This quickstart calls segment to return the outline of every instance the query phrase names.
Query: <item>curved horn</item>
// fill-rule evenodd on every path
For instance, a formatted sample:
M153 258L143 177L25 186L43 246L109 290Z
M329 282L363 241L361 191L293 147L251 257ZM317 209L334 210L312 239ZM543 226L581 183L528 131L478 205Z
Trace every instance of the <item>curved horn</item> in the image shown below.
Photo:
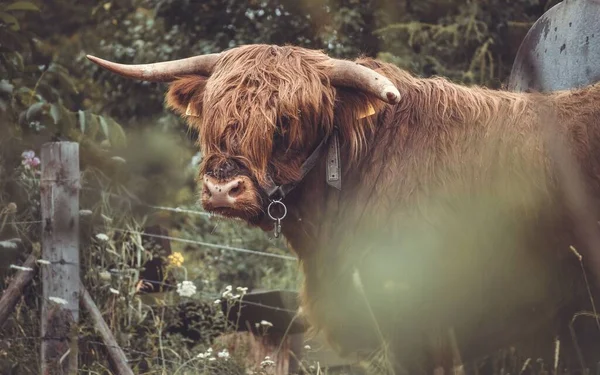
M198 74L207 76L210 75L220 55L221 54L208 54L188 58L157 63L130 65L111 62L88 54L87 58L94 63L112 72L128 78L154 82L166 82L171 81L178 76L194 74Z
M336 59L332 59L333 63L333 67L329 75L331 83L335 86L341 86L352 87L367 92L371 93L387 103L394 104L399 102L400 98L400 93L393 83L386 77L378 73L371 69L352 61Z

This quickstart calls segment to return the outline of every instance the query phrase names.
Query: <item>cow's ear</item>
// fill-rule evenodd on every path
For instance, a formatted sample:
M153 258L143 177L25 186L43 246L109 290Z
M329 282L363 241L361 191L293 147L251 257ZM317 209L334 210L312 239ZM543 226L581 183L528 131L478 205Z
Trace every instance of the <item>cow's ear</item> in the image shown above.
M385 108L389 104L375 96L356 89L336 87L336 96L337 108L343 112L347 112L346 120L352 120L369 118L375 115ZM387 77L393 77L396 73L398 67L370 58L362 57L356 60L356 63L360 64L374 70L374 71Z
M362 92L351 89L343 88L338 88L336 91L336 117L344 117L346 121L349 121L366 118L374 115L380 111L386 104L378 98Z
M176 80L171 83L166 95L166 103L168 108L172 109L180 115L197 117L201 116L204 89L208 78L200 76L187 76Z

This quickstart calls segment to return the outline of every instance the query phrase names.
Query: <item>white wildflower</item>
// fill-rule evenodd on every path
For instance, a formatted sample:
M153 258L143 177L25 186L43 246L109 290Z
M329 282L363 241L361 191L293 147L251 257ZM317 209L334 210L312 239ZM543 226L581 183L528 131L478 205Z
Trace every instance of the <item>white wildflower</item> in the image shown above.
M304 348L306 350L311 350L311 349L310 345L305 345Z
M117 295L121 293L117 290L111 287L110 289L109 287L109 291L114 294L118 294Z
M211 361L215 360L217 358L212 357L212 348L208 348L204 353L201 353L197 355L197 358L204 359Z
M93 214L93 212L91 210L83 209L79 211L79 215L82 216L89 216Z
M58 297L49 297L49 300L58 304L66 305L69 303L66 300Z
M270 367L275 365L275 362L271 360L269 356L266 356L264 360L260 363L261 367L265 368Z
M214 302L214 304L220 304L222 301L220 299L216 299Z
M33 268L21 266L16 265L12 264L10 266L11 269L16 269L22 271L33 271Z
M95 237L99 240L105 242L106 242L110 239L109 238L106 234L102 233L97 233Z
M17 243L10 241L0 241L0 248L10 249L14 249L17 248Z
M51 263L52 262L43 259L39 259L36 261L38 264L45 265L50 265Z
M104 270L104 271L99 272L99 276L101 280L107 281L111 279L111 273L108 271Z
M222 293L222 297L228 299L230 299L232 296L232 287L231 285L227 285L225 288L225 291Z
M227 349L224 349L220 352L218 352L217 356L226 360L230 357L230 355Z
M260 325L270 327L271 327L274 325L270 322L265 320L261 320Z
M186 297L190 297L196 293L196 287L194 283L190 281L183 281L183 282L177 284L177 293L181 296Z
M248 288L246 287L238 287L235 289L243 295L245 295L247 292Z

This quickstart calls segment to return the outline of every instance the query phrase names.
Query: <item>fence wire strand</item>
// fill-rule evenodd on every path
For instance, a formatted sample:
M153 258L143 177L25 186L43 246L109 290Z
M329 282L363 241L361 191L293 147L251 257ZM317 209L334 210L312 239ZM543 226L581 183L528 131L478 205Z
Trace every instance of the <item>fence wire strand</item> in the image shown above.
M108 227L107 229L119 232L139 235L149 237L169 240L171 241L192 244L212 248L237 252L269 257L293 261L297 260L295 257L283 255L264 252L231 246L198 241L176 237L146 233L130 230Z
M269 257L291 261L297 261L296 257L270 253L222 244L211 243L175 237L152 234L118 228L110 227L108 229L124 233L128 233L157 238L164 239L176 242L192 244L217 249L236 252ZM151 205L137 200L135 204L156 210L179 213L189 215L195 215L209 217L218 217L208 212L186 209L178 207L172 207ZM42 220L32 220L30 221L12 221L7 223L14 225L37 224L42 223ZM98 189L87 188L84 190L89 190L103 193L113 195L121 199L131 201L131 198L126 198Z

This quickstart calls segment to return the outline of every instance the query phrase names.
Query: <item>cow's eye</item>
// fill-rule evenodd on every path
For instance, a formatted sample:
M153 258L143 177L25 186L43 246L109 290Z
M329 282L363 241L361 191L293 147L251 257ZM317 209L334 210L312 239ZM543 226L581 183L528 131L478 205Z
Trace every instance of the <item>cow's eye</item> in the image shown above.
M284 115L280 117L278 123L278 129L282 130L285 133L289 128L289 117Z
M275 131L273 139L274 149L276 149L282 147L284 144L285 139L280 128L279 130L279 128Z

